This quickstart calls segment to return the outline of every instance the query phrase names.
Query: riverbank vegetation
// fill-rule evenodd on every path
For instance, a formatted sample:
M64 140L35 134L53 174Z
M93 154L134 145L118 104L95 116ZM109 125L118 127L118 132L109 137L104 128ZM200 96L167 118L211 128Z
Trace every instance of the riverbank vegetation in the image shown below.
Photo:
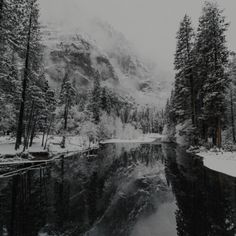
M111 138L130 139L138 138L145 133L153 133L161 132L163 127L163 113L157 109L146 106L140 106L133 101L132 98L122 97L113 90L102 83L104 74L97 70L95 76L91 73L93 83L88 91L83 91L76 85L76 79L73 74L73 69L68 58L63 80L60 85L60 89L50 86L47 78L46 71L47 64L44 59L44 46L42 43L43 36L41 31L42 27L39 20L40 10L37 0L21 0L16 2L12 0L0 0L0 34L1 38L0 51L0 135L10 134L15 140L15 150L21 150L25 151L35 143L35 137L41 137L41 147L44 149L48 148L48 140L50 136L61 136L60 148L66 148L67 141L65 140L70 136L76 136L89 141L85 143L97 143L102 140ZM69 49L62 46L63 55L67 55Z
M176 73L174 87L170 98L167 102L165 112L165 117L166 123L164 132L168 140L187 145L195 145L193 146L203 145L209 148L216 146L220 148L224 145L232 149L236 141L235 136L235 112L236 90L236 76L235 72L236 64L236 58L235 53L229 51L226 40L226 33L229 26L222 10L220 10L216 3L206 2L203 7L202 14L199 19L199 24L196 32L192 25L191 18L187 15L184 16L177 34L177 44L174 63Z

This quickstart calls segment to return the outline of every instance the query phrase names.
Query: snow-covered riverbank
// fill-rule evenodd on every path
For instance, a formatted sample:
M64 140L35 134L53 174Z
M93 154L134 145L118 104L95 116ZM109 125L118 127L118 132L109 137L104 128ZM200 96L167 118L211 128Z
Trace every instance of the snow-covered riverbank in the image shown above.
M205 166L210 169L235 177L236 177L236 152L213 152L210 151L206 152L201 152L196 155L203 157L204 165Z
M63 137L57 136L50 136L48 140L46 151L41 144L42 140L42 136L38 135L34 140L32 147L25 151L26 155L28 153L48 154L47 153L51 156L59 154L67 153L71 153L82 152L89 149L94 149L99 147L99 143L89 143L88 139L84 137L78 136L70 136L66 138L66 143L65 148L61 148L60 143ZM14 148L15 144L15 139L8 136L0 136L0 158L1 163L16 161L25 161L25 159L21 158L20 155L23 151L23 147L16 151ZM136 139L111 139L101 142L102 144L115 143L149 143L153 142L157 140L161 140L162 136L159 134L146 134Z
M88 139L84 138L80 136L71 136L66 138L66 143L65 148L60 148L60 143L62 139L62 137L58 136L50 136L47 143L47 147L48 148L44 149L41 144L42 140L42 136L40 135L34 139L33 147L29 147L25 152L26 153L38 153L38 154L42 153L42 155L46 153L47 153L52 156L54 155L66 153L74 153L83 151L89 149L98 148L98 143L89 143ZM12 138L8 136L4 136L0 137L0 157L3 156L0 159L0 162L12 161L16 160L19 161L23 158L18 157L22 154L23 150L23 147L16 151L14 148L15 146L15 140ZM9 159L9 156L13 156L16 155L16 157L10 158ZM8 156L8 158L3 158L7 156Z
M162 139L162 135L161 134L157 134L153 133L154 134L146 134L141 137L134 139L111 139L105 140L99 143L105 144L114 143L151 143L157 140L161 140Z

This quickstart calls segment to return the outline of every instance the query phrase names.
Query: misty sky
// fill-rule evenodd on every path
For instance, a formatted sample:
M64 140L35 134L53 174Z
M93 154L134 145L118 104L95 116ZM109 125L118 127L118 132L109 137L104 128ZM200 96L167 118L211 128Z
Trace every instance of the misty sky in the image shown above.
M185 13L191 16L195 27L197 26L199 15L200 17L202 5L204 1L198 0L40 0L42 9L41 14L42 20L47 21L65 21L70 22L75 25L81 21L81 18L99 17L111 24L116 29L122 32L128 40L132 42L135 46L144 56L154 60L165 71L173 72L173 56L176 44L175 36L178 29L179 23ZM227 20L231 23L228 35L228 44L231 50L236 50L236 0L218 0L219 6L224 9Z

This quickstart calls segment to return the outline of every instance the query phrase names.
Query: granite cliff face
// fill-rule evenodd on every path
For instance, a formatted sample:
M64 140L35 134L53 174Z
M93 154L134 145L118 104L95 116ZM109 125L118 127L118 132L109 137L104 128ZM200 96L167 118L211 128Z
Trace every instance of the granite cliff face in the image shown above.
M158 76L153 67L144 61L121 33L117 32L109 25L98 20L93 20L87 28L86 32L81 28L66 30L62 27L49 24L43 28L43 43L45 47L44 54L46 69L46 75L51 86L59 88L62 81L67 72L71 79L80 91L85 91L91 87L95 77L98 76L103 85L115 91L119 96L132 98L137 104L144 105L160 105L164 99L162 94L165 89L166 85L159 80Z

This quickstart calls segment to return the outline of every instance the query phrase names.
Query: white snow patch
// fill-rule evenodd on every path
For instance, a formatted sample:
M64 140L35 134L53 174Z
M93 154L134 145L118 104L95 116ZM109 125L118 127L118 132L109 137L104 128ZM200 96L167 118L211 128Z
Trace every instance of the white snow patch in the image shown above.
M86 150L89 148L96 148L98 147L98 143L90 143L88 139L88 138L80 136L74 136L66 137L66 147L61 149L60 144L63 138L60 136L49 136L49 138L47 143L47 147L46 151L41 145L42 139L42 135L38 135L34 140L33 146L28 148L27 152L35 153L36 152L40 152L44 153L48 151L50 153L54 155L56 154L74 152L78 152ZM9 136L4 136L0 137L0 156L9 155L15 155L19 154L23 152L23 146L19 147L21 148L16 151L14 148L15 148L15 142L14 138L10 138ZM0 162L6 160L2 158ZM8 160L13 159L11 158L7 158Z
M23 152L23 146L21 146L16 152L15 147L15 139L11 137L7 136L1 136L0 139L0 156L3 155L14 155L19 154ZM39 138L36 138L34 143L33 143L32 147L29 147L28 152L45 152L41 146L41 142Z
M151 143L157 140L161 140L162 136L161 134L157 134L151 133L153 134L146 134L141 137L134 139L109 139L102 142L101 142L102 144L115 143Z
M204 158L204 166L215 171L220 172L233 177L236 177L236 152L212 152L208 151L210 152L201 152L196 155L198 155Z
M76 136L66 137L66 143L65 148L61 148L60 145L62 138L63 137L57 136L52 136L49 140L49 142L48 149L50 153L55 154L72 152L76 152L83 151L89 148L96 148L98 147L98 143L89 143L89 142L88 138L80 136Z

